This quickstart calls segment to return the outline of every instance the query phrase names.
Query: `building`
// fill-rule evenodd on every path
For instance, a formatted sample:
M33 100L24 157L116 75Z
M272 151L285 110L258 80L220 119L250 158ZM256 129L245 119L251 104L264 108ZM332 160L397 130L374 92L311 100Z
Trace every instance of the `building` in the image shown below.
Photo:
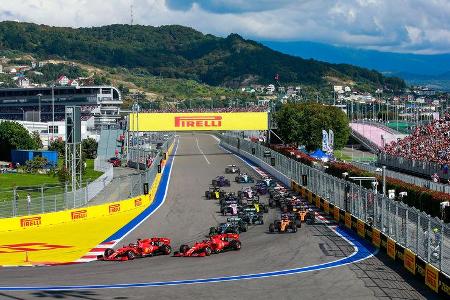
M23 76L21 76L17 78L16 83L19 87L24 88L28 88L30 85L30 80L27 78Z
M29 88L12 88L0 89L0 119L21 120L30 120L46 122L53 120L53 111L56 122L64 120L65 106L81 106L82 120L86 120L93 116L95 121L95 126L99 126L103 124L114 124L120 117L120 107L123 103L120 92L117 88L110 86L57 86L52 89L51 87ZM54 92L54 110L53 110L52 91ZM40 118L34 117L40 114ZM39 107L41 108L39 114Z
M275 92L275 86L272 84L271 84L267 86L266 89L267 93L272 94Z
M67 85L70 86L74 87L78 87L79 85L79 84L77 80L69 80Z
M69 79L69 78L64 75L63 75L59 77L56 81L58 85L63 86L67 86L70 80Z

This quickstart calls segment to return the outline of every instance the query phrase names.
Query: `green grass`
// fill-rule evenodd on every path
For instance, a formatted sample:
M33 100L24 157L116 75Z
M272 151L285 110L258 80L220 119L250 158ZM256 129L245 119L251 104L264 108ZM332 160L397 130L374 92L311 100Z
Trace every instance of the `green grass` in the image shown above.
M42 192L41 186L44 186L44 196L64 193L64 184L60 183L57 176L42 174L12 173L7 174L0 174L0 201L10 201L13 197L13 190L15 186L18 191L20 198L25 198L28 193L30 193L31 197L40 197ZM102 172L96 171L94 169L94 159L86 160L87 166L85 174L83 174L83 182L89 180L90 182L102 175ZM61 165L63 163L63 159L59 159L57 164Z
M344 154L342 150L335 150L334 153L335 158L341 160L350 161L352 160L351 156L347 155L348 154Z
M372 155L373 156L356 156L354 155L352 159L352 156L344 153L343 152L342 150L335 150L334 153L334 155L337 159L345 161L352 161L359 162L363 161L368 162L372 162L377 160L377 157Z

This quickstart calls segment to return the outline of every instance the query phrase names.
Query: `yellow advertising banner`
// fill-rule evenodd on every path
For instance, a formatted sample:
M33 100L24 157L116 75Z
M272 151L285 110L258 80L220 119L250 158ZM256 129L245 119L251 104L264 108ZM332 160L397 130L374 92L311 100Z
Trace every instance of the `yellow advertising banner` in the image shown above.
M389 238L387 238L387 253L389 257L395 260L396 256L396 245L395 241Z
M363 221L358 219L357 222L357 232L359 236L364 238L365 236L365 225Z
M374 228L372 230L372 244L377 247L380 248L381 242L381 235L379 230Z
M427 264L425 270L425 282L427 286L433 290L433 291L438 292L439 288L439 271L433 266L429 264Z
M321 207L320 202L320 198L317 194L315 197L315 206L320 209Z
M416 257L414 253L410 250L406 248L405 247L403 258L404 256L404 267L410 272L415 275L416 271L416 267L415 260Z
M130 131L147 131L151 132L156 131L222 131L231 130L268 130L268 112L237 112L235 113L148 113L130 114L129 125Z
M334 215L334 220L337 222L341 221L340 220L340 212L339 208L335 206L334 209L333 213Z
M307 193L308 197L308 201L311 205L313 202L313 196L311 191L307 191L308 195Z
M329 202L326 200L324 200L323 207L325 213L328 214L329 214Z
M345 226L350 229L352 228L352 224L351 213L347 212L345 214Z

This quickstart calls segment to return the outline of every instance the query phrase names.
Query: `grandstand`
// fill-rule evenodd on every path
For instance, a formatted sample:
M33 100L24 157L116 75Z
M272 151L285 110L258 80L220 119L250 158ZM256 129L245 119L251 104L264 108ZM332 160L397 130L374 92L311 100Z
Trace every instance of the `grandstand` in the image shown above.
M120 117L120 107L123 102L120 91L116 88L111 86L83 86L79 87L59 86L58 87L32 88L16 88L0 89L0 119L18 120L38 122L47 122L53 120L52 93L54 96L54 115L55 121L60 121L64 120L65 105L76 105L81 107L82 120L86 120L92 116L95 116L94 126L99 126L105 124L115 124Z

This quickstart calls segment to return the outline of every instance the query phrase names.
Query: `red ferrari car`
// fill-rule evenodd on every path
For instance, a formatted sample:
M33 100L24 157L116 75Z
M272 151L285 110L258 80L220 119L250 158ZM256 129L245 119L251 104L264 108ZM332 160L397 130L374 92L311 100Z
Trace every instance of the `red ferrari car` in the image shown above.
M139 258L157 255L169 255L172 251L170 244L170 239L166 238L154 237L155 238L143 239L138 239L136 243L132 243L127 246L124 246L115 250L110 248L105 250L104 255L100 255L96 258L99 260L112 261L121 261L132 260L136 258Z
M180 245L180 252L175 252L174 256L183 257L200 257L209 256L213 253L218 253L230 250L241 250L241 243L239 239L239 234L229 233L224 234L219 234L211 236L209 240L204 240L201 242L196 242L191 248L187 245Z

